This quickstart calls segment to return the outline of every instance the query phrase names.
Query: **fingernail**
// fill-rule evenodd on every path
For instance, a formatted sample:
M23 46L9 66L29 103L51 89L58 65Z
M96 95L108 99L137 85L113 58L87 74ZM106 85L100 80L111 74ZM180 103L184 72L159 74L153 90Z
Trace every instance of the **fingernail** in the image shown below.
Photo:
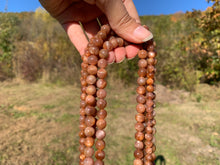
M153 34L148 30L142 26L138 26L134 31L134 33L133 33L136 38L144 42L145 42L153 38Z

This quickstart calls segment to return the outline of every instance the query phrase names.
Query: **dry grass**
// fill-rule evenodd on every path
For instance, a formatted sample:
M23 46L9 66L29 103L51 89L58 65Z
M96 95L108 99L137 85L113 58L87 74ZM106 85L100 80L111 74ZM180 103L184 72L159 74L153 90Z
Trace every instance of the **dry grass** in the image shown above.
M78 87L70 86L61 87L49 84L32 84L0 83L0 164L9 165L32 165L36 164L45 165L78 165L78 125L79 97L80 91ZM158 85L157 104L157 155L161 155L165 158L167 165L219 165L220 163L220 98L220 89L206 85L199 85L196 92L191 95L184 91L172 91L162 86ZM132 165L134 146L134 119L136 102L135 99L135 86L124 89L118 81L117 85L108 86L108 107L107 130L106 147L106 165Z

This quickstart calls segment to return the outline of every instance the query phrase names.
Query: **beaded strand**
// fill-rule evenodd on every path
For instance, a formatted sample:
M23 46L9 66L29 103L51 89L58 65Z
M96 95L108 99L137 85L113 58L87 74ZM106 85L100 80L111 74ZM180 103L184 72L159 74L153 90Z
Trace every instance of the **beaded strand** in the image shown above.
M107 112L104 108L108 105L105 99L107 93L105 89L107 83L105 79L107 75L106 67L108 66L107 59L110 51L118 47L122 47L128 44L121 38L117 37L111 29L109 25L103 25L97 35L90 39L84 54L82 57L81 72L81 76L80 80L81 84L80 109L80 120L79 144L80 157L79 165L104 165L105 152L103 150L105 147L105 143L104 139L106 135L105 129ZM154 135L157 130L153 127L156 123L155 118L154 120L155 113L153 109L155 105L153 100L155 99L154 88L154 79L156 59L155 61L156 52L154 50L153 40L151 40L142 45L143 49L138 52L138 56L140 59L138 63L139 68L138 73L139 77L137 81L138 85L136 91L138 95L136 99L138 103L136 107L137 113L135 117L137 122L135 125L136 132L135 137L136 140L135 145L136 151L135 149L134 155L135 159L133 163L135 165L153 165L155 158L155 140ZM94 143L95 145L96 151L94 151ZM95 156L96 160L93 160Z

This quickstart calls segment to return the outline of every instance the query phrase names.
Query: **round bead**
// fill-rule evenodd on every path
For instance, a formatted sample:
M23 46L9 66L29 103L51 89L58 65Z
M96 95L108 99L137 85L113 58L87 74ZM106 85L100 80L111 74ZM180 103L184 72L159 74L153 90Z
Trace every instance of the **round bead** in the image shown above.
M137 104L136 109L138 113L144 113L145 111L145 106L142 104Z
M103 59L100 59L98 62L98 67L103 68L105 68L108 64L107 60Z
M97 33L97 37L98 36L104 40L107 38L106 32L104 31L100 31Z
M85 99L87 95L84 93L82 93L80 97L81 100L85 101Z
M148 58L155 58L157 54L155 54L157 53L153 51L149 51L148 54Z
M107 103L104 99L100 99L96 102L98 103L96 104L98 108L103 109L106 107Z
M143 59L147 57L147 51L145 50L139 50L138 55L138 57Z
M141 141L136 141L135 144L135 148L140 149L140 150L144 148L144 143Z
M96 92L96 87L93 85L89 85L86 89L86 93L89 95L94 95Z
M86 147L92 147L94 143L94 139L91 137L86 137L85 142L86 143L84 143Z
M147 154L152 154L153 152L152 148L145 148L146 155Z
M86 115L87 115L90 116L88 115L95 116L96 112L96 109L92 106L86 106L85 111Z
M102 140L97 140L95 145L98 150L103 150L105 147L105 142Z
M85 118L87 117L83 116L80 115L80 116L79 120L80 124L85 122Z
M82 79L81 82L81 86L86 86L87 84L86 80Z
M135 118L137 122L141 123L145 121L145 116L143 114L139 113L135 115Z
M139 159L143 158L144 154L142 153L144 152L138 149L136 149L134 153L134 157L138 159Z
M85 123L81 123L79 126L80 131L81 130L84 130L86 128L86 124Z
M145 141L144 144L145 144L147 148L151 148L153 146L153 142L151 141Z
M97 75L100 79L104 79L107 75L107 71L104 69L102 68L98 70Z
M94 135L95 133L95 129L92 127L86 127L84 131L85 135L88 137L90 137Z
M143 164L146 165L154 165L151 161L147 161Z
M98 61L98 60L97 56L93 55L92 55L88 57L88 63L92 65L96 65Z
M147 62L149 65L154 65L154 61L155 63L154 58L149 58L148 57Z
M94 165L94 162L92 158L91 157L87 157L87 159L86 157L83 163L85 164L83 165Z
M147 91L149 92L153 92L154 90L154 86L152 85L148 85L146 88Z
M117 42L119 47L122 47L124 44L124 40L123 39L118 37L117 39L116 37Z
M142 123L136 123L135 125L135 129L140 132L144 130L145 127L144 126Z
M138 86L136 90L137 94L138 94L142 95L146 93L146 90L144 86L139 86L139 88Z
M136 99L137 102L143 104L144 104L146 100L144 95L138 95Z
M93 65L89 65L87 69L88 74L93 75L95 75L96 74L98 69L97 68L97 67Z
M81 88L81 92L85 93L86 91L86 86L82 86Z
M150 107L154 105L154 101L150 99L147 99L146 102L147 107Z
M141 141L144 139L144 133L142 132L136 132L135 136L136 140Z
M85 108L86 106L86 102L82 100L80 102L80 106L81 108Z
M85 108L80 108L80 115L82 116L86 115L85 110Z
M153 107L146 107L146 112L148 113L152 113L153 111Z
M146 97L147 99L151 99L154 100L156 96L155 93L151 92L147 92Z
M147 154L149 155L145 155L145 157L144 157L147 161L151 161L152 163L153 159L152 154Z
M82 144L79 146L79 150L82 154L84 152L85 146L86 145Z
M95 97L91 95L87 95L86 100L85 100L88 106L89 105L93 105L97 102L96 101Z
M151 45L150 43L147 47L147 51L149 51L149 52L154 50L154 47L153 42Z
M145 134L145 138L147 141L151 141L153 137L153 135L151 134Z
M94 153L94 149L90 147L86 147L84 150L84 153L86 157L92 157Z
M147 74L147 78L152 78L153 80L154 76L154 73L152 72L148 72Z
M98 55L99 53L99 48L95 46L91 46L93 47L89 47L89 51L91 55Z
M102 109L97 112L97 116L101 119L104 119L107 115L107 111Z
M143 165L143 161L140 159L135 159L133 163L133 165Z
M100 99L104 99L106 97L107 93L104 89L99 89L96 94L98 95L96 96Z
M95 84L96 80L96 77L94 75L90 75L86 78L86 82L91 85L94 84Z
M146 82L148 85L152 85L154 83L154 79L152 78L148 78L146 81Z
M111 51L113 49L113 45L109 42L111 41L105 41L103 44L103 48L109 50L107 51Z
M145 83L146 79L143 77L139 77L137 80L138 85L142 86L146 84Z
M141 68L143 68L147 67L147 61L144 59L140 59L138 62L138 66Z
M101 49L99 52L99 57L103 59L107 59L109 55L109 53L107 49Z
M100 79L96 82L96 86L101 89L105 88L107 84L107 83L104 79Z
M118 47L118 43L116 38L112 38L108 41L112 44L113 48L117 48Z
M81 66L82 70L87 70L88 66L88 64L82 63L81 62Z
M106 135L105 131L103 130L97 130L96 133L96 138L100 140L104 139Z
M96 120L95 119L93 116L87 116L85 120L85 124L89 127L93 127L91 126L95 125Z
M155 67L151 65L148 65L147 70L149 72L155 72Z
M84 154L80 154L80 160L85 160L85 158L86 158Z
M94 164L95 165L104 165L104 162L101 160L96 160Z
M97 47L101 47L103 43L103 42L102 38L97 35L96 36L90 39L90 41L93 45ZM97 54L96 53L96 55L97 55Z
M106 121L103 119L98 119L98 121L96 123L98 129L104 129L106 126Z
M88 72L84 70L81 70L81 74L82 78L86 78L88 76Z
M95 157L100 160L103 160L105 157L105 152L103 150L99 150L95 152Z
M138 71L139 78L140 77L145 77L147 72L145 68L140 68Z
M148 125L145 129L145 130L147 134L152 134L153 132L153 128L149 126Z
M105 32L107 35L110 31L111 30L109 25L102 25L101 27L101 31Z

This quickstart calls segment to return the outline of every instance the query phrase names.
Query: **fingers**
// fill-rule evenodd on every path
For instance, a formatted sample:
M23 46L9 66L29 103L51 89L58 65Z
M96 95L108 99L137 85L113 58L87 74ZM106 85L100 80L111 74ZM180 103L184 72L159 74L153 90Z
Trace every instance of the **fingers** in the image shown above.
M135 19L130 16L123 3L121 0L114 1L112 0L96 0L96 3L99 8L104 12L108 19L109 23L114 31L121 37L131 42L137 43L141 43L149 40L153 37L152 33L143 27L138 23L137 23ZM133 4L132 3L134 2L128 2L132 0L127 0L129 1L125 3L129 10L131 12L136 10ZM132 15L135 17L138 21L137 13Z
M80 54L81 55L85 54L84 53L84 51L88 43L87 39L81 27L78 23L75 22L73 23L64 24L63 26L67 33L71 41L74 45Z
M134 4L132 0L125 0L124 3L125 6L130 16L135 19L138 24L142 24L141 23L138 13Z

